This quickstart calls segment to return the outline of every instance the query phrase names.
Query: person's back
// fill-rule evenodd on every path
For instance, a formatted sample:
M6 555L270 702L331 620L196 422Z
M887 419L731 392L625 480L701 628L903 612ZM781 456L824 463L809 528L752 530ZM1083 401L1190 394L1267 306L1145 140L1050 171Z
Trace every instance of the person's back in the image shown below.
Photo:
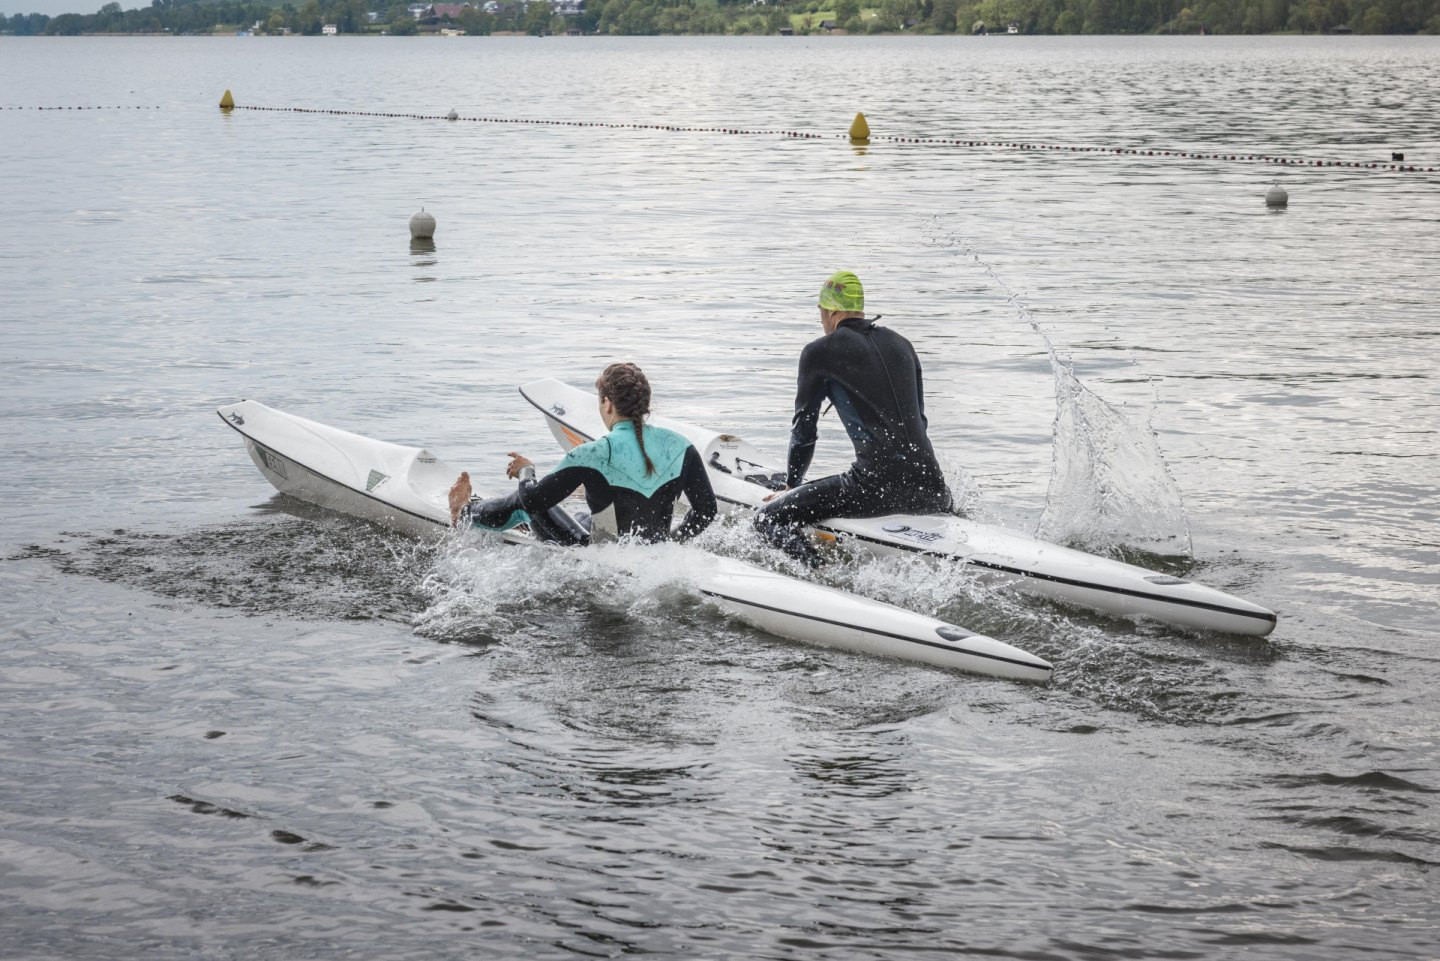
M793 487L800 483L816 438L821 403L827 399L833 405L854 446L856 455L851 470L862 483L884 484L895 483L931 488L945 483L927 434L921 368L912 346L903 336L862 317L841 321L833 332L809 343L801 356L786 483Z
M670 539L675 506L682 494L690 494L691 511L672 535L682 541L703 530L715 513L715 501L706 474L698 453L684 436L652 425L643 427L643 450L633 422L620 420L608 435L570 450L556 469L532 486L522 487L521 500L530 514L583 486L591 517L591 538L602 540L629 536L648 541Z
M717 514L716 500L700 456L686 438L672 431L643 424L652 396L648 379L634 364L612 364L603 371L596 384L601 415L610 431L606 436L571 449L556 469L538 480L533 463L513 451L506 475L521 481L512 493L480 502L471 500L469 473L462 474L450 492L452 524L466 519L477 526L500 531L526 523L542 539L572 544L629 536L648 541L687 540L704 530ZM590 513L588 527L578 524L559 504L583 486ZM671 530L675 507L682 494L691 507L680 525Z
M952 499L927 435L921 367L913 347L904 337L865 318L863 290L854 274L843 270L825 281L818 303L824 335L808 344L800 356L796 398L787 463L786 493L770 497L756 518L756 528L769 542L814 565L819 557L803 532L804 527L828 517L870 517L893 513L938 513L950 510ZM801 484L813 458L819 415L827 399L836 410L854 446L856 458L849 471Z

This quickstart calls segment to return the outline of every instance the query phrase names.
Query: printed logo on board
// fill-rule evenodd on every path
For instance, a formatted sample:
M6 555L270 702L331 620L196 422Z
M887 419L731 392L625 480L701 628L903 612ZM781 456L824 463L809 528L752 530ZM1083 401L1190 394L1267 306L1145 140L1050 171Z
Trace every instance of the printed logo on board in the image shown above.
M882 531L910 540L922 543L932 543L939 540L944 536L942 532L920 530L905 524L889 524L882 527Z
M240 426L245 423L244 418L237 412L232 412L229 416L229 418L235 425Z
M373 492L374 489L389 479L389 475L384 474L376 470L372 469L369 473L366 484L366 488L367 492Z
M566 409L558 403L556 403L551 405L550 410L558 416L564 416L566 413Z
M265 469L283 478L288 479L284 460L279 455L256 443L254 448Z

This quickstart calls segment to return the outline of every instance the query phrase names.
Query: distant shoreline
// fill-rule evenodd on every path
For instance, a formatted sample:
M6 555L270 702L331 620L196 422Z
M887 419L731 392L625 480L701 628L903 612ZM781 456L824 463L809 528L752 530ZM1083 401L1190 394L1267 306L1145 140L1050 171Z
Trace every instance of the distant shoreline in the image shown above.
M411 34L396 34L373 32L352 32L331 36L299 34L242 33L238 29L188 33L163 32L121 32L105 31L70 34L43 34L25 35L0 32L0 39L155 38L256 39L316 39L331 40L344 38L409 39L425 38L454 39L458 36L467 39L490 37L548 39L619 39L693 37L711 37L729 39L754 39L758 37L794 39L865 37L944 37L981 40L1008 36L1003 33L982 34L905 31L884 31L848 33L842 30L789 35L775 34L678 33L674 34L554 34L536 35L518 31L495 31L485 34L444 34L428 31ZM1106 33L1078 34L1044 33L1007 35L1034 38L1082 37L1092 39L1108 38L1207 39L1250 37L1357 38L1362 37L1440 37L1427 32L1370 34L1328 31L1322 32L1277 31L1266 33L1205 34L1185 32Z
M1258 0L1175 0L1171 3L1117 4L1095 0L1015 0L1002 6L993 0L774 0L724 0L493 0L440 3L415 2L377 11L349 0L309 0L298 10L293 2L275 7L275 0L152 0L151 5L125 10L117 0L92 13L0 15L0 36L415 36L749 36L811 37L834 36L1215 36L1440 35L1440 0L1393 0L1333 0L1263 4Z

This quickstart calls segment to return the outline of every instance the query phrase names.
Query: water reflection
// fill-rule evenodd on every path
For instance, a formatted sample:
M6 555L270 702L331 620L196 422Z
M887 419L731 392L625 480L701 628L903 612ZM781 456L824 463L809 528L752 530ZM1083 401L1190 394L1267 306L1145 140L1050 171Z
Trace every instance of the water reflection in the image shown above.
M856 754L804 755L787 757L804 793L818 797L882 798L906 793L913 789L916 774L897 754L876 751Z
M430 270L438 265L437 249L433 238L412 238L410 242L411 264L418 272L411 278L418 283L427 283L436 281L438 277Z

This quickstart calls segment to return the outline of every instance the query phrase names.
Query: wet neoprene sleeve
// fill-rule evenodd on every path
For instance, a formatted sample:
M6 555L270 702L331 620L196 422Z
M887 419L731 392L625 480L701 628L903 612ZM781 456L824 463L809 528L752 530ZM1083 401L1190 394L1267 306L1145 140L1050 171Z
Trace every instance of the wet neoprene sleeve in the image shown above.
M827 393L826 380L816 364L811 350L812 344L803 351L801 357L796 398L787 460L786 481L788 487L794 487L801 483L812 461L817 437L819 414Z
M531 484L522 484L520 488L521 499L527 512L532 514L543 513L559 504L585 483L587 473L594 473L583 467L565 467L545 475Z
M717 512L717 501L699 453L692 445L686 452L682 472L683 491L690 506L684 518L673 534L675 540L686 541L701 533L713 520Z

